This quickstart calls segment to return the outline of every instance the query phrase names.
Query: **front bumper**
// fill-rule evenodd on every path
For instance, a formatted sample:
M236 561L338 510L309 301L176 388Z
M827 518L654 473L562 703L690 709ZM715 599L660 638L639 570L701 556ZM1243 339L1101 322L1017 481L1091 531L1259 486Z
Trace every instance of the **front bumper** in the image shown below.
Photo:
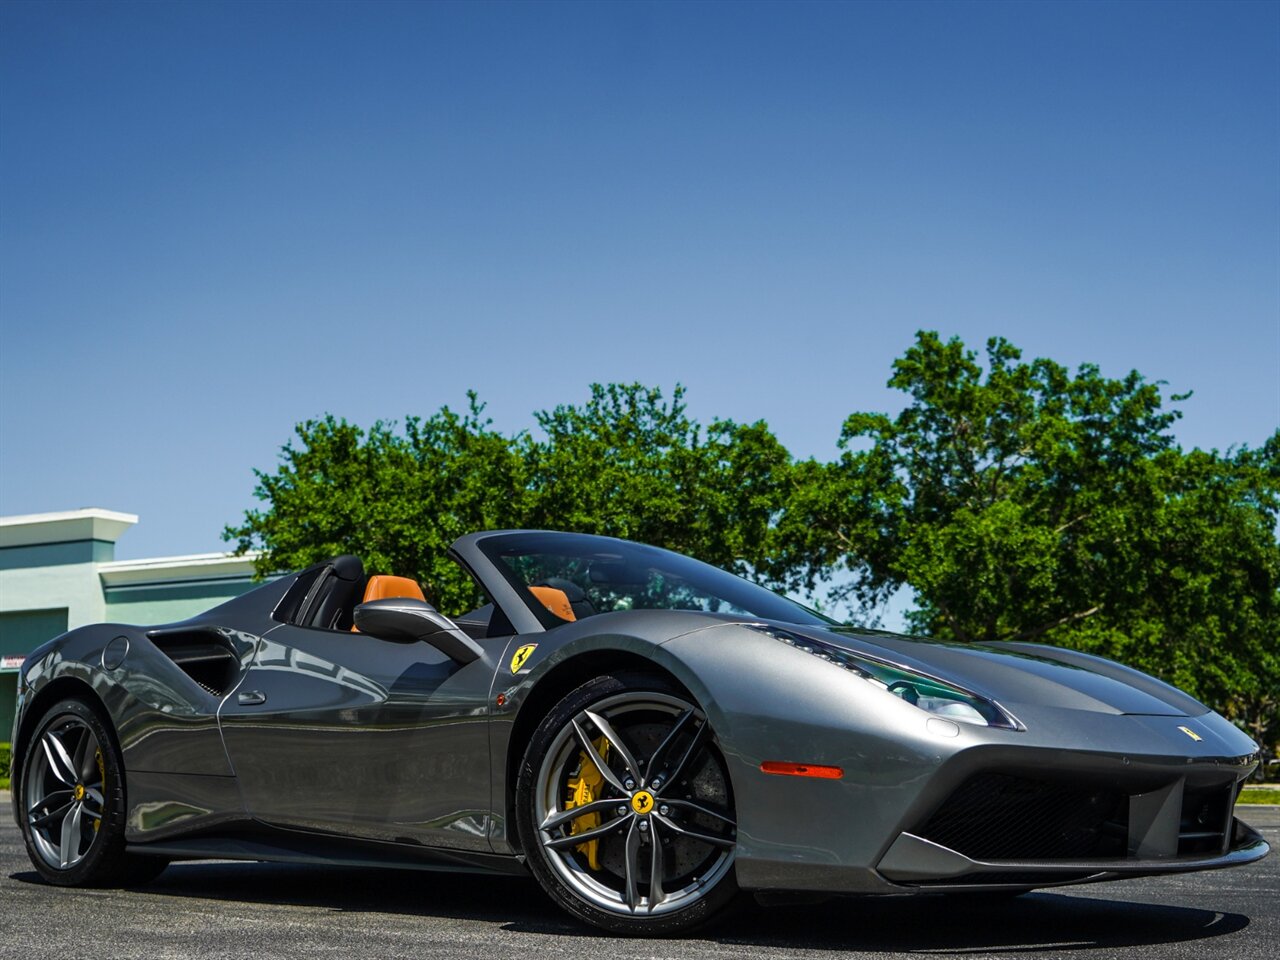
M745 889L887 894L1033 888L1231 867L1258 861L1271 851L1263 837L1233 815L1240 780L1255 766L1252 756L1171 765L1165 758L1138 758L1101 754L1027 751L1013 763L1008 753L974 749L953 756L926 781L892 791L905 802L896 812L877 802L877 789L853 783L796 780L767 787L792 794L798 806L830 784L825 805L830 813L841 807L845 815L832 817L828 830L815 830L819 817L809 818L810 842L803 846L776 830L739 831L738 881ZM973 784L987 779L1038 782L1046 792L1061 788L1066 795L1056 806L1033 792L1022 807L993 803L988 810L965 802Z
M871 803L859 803L860 786L843 781L839 805L852 815L860 805L869 812L863 822L846 814L844 826L817 832L808 846L767 842L772 831L740 832L739 883L750 890L820 891L837 893L905 893L1016 890L1230 867L1252 863L1271 852L1261 835L1233 815L1240 780L1254 767L1252 755L1172 766L1163 758L1140 759L1079 753L1046 755L1032 749L1013 764L982 765L995 758L980 749L955 756L914 792L916 797L893 818L875 804L876 790L867 791ZM1039 782L1044 791L1063 790L1066 797L1056 806L1027 790L1028 803L1013 806L994 803L986 810L967 801L975 781ZM772 789L813 794L827 783L798 780ZM873 824L894 824L878 837Z
M1097 859L1019 860L978 860L910 833L901 834L878 864L876 872L889 884L920 892L939 891L953 892L1015 888L1024 889L1240 866L1260 860L1270 852L1270 847L1260 834L1238 819L1233 818L1225 851L1207 855Z
M1052 704L1052 698L1001 701L1026 728L1017 730L944 722L801 651L777 667L777 642L752 631L708 631L663 646L691 668L688 683L707 713L729 769L737 815L737 880L744 889L844 893L909 893L927 889L977 887L1019 888L1239 865L1264 857L1269 847L1257 834L1233 819L1234 796L1258 764L1257 744L1219 715L1128 714ZM974 800L947 824L943 815L982 776L1036 784L1040 794L1029 788L989 791L990 808ZM766 775L760 767L765 760L840 767L841 780Z

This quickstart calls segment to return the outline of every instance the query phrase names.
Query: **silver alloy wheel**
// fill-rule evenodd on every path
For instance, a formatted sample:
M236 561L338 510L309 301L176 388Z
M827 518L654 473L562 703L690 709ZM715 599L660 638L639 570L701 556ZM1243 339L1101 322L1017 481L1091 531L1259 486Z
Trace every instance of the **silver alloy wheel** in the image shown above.
M35 848L49 866L62 870L71 869L84 858L96 838L105 811L103 766L100 743L85 721L75 716L66 716L51 724L32 748L34 755L25 777L25 797L28 823Z
M707 894L729 870L734 859L736 830L728 777L712 743L706 717L692 704L668 694L638 691L617 694L586 708L561 729L544 756L535 784L534 815L546 860L572 890L594 906L622 916L658 916L686 908ZM586 805L565 807L571 778L580 773L583 758L591 760L602 778L598 796ZM581 846L597 840L603 853L595 869ZM584 816L599 820L573 833L573 823ZM604 738L608 752L603 763L595 743Z

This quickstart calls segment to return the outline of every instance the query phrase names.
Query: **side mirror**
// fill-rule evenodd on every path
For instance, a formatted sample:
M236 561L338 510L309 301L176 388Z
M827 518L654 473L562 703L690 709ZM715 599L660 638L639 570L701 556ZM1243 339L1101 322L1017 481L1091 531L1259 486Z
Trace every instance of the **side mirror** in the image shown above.
M381 639L404 642L426 642L460 664L465 665L479 659L483 652L480 646L449 619L421 600L402 598L393 598L370 601L356 606L354 612L355 624L359 631Z

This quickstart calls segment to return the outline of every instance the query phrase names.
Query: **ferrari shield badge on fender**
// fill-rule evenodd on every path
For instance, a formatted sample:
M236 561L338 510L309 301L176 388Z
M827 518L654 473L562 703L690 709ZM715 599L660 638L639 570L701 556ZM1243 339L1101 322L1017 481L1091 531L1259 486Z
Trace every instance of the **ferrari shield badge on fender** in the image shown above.
M1187 726L1180 726L1177 728L1194 741L1200 742L1204 738L1198 734Z
M511 673L516 674L521 668L532 654L536 648L538 644L526 644L517 649L510 663Z

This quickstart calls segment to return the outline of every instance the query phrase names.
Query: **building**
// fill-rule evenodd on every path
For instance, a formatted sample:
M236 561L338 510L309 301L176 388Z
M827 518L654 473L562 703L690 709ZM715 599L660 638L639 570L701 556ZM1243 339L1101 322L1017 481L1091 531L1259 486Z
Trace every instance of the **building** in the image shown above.
M0 517L0 741L9 741L15 709L17 672L28 652L47 640L77 626L99 622L160 624L184 619L242 593L253 587L253 555L237 557L222 553L118 561L114 559L116 541L139 520L137 516L96 508L64 512Z

